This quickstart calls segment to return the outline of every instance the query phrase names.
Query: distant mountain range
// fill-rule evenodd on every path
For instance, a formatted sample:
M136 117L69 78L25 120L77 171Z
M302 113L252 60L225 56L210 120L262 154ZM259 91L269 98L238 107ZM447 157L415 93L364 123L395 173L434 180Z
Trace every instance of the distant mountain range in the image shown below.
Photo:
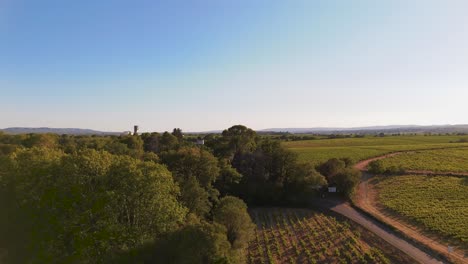
M327 127L303 128L273 128L258 130L256 131L262 133L273 132L277 133L282 132L286 132L296 134L308 133L317 134L364 134L387 133L468 133L468 124L462 124L458 125L433 125L429 126L407 125L372 126L364 127L339 128ZM37 128L21 127L9 127L11 128L0 129L0 131L9 134L49 133L75 135L120 135L122 132L108 132L89 129L71 128L55 128L41 127ZM223 130L213 130L215 131L196 132L187 132L187 134L200 134L221 133Z
M303 133L326 134L351 134L349 133L357 134L380 133L468 133L468 124L461 124L459 125L433 125L429 126L409 125L400 125L378 126L359 127L343 128L318 127L312 128L272 128L260 130L259 132L287 132L296 134Z
M119 135L121 132L106 132L88 129L72 128L57 128L41 127L37 128L21 127L9 127L11 128L0 129L0 131L9 134L18 134L41 133L51 133L55 134L80 135Z

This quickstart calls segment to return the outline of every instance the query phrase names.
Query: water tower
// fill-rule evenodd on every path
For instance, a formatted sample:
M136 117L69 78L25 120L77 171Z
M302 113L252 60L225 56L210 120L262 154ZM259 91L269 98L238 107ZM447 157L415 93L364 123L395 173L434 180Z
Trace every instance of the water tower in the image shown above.
M138 135L138 129L139 129L138 125L134 125L134 135Z

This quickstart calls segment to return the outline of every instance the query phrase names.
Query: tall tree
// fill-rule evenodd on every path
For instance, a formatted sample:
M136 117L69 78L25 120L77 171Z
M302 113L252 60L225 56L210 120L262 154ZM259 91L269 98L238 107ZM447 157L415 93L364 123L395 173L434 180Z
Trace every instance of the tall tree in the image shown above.
M215 222L221 224L226 227L227 231L227 238L230 243L234 249L245 249L253 235L254 229L255 227L247 211L247 205L240 199L236 197L230 196L226 196L221 199L218 205L215 209L213 214L213 218Z
M217 150L218 154L222 156L229 157L233 158L233 155L241 153L251 152L255 150L256 146L257 135L255 131L242 125L235 125L222 132L222 136L220 140L220 145Z
M174 136L180 141L184 140L183 139L183 134L181 129L179 128L174 128L172 134Z
M218 165L218 160L209 152L203 149L195 147L185 147L175 151L170 151L162 154L161 159L168 167L173 174L175 179L182 188L181 200L191 211L201 216L205 215L209 212L212 202L217 200L218 194L217 190L213 188L213 184L217 178L220 172Z

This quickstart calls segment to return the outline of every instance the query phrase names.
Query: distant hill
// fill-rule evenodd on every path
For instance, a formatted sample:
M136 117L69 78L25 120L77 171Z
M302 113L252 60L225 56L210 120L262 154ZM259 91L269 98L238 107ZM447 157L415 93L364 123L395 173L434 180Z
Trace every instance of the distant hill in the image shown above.
M259 130L259 132L287 132L295 134L304 133L327 134L351 134L349 133L358 134L385 133L468 133L468 124L464 124L460 125L433 125L429 126L407 125L374 126L364 127L340 128L329 128L325 127L307 128L271 128L267 129Z
M62 135L62 134L73 135L119 135L121 132L106 132L88 129L72 128L57 128L41 127L37 128L21 127L9 127L11 128L0 129L0 131L9 134L18 134L41 133L50 133Z
M337 128L329 127L301 128L273 128L258 130L256 131L261 133L276 132L274 133L286 132L296 134L304 134L308 133L313 134L322 134L326 135L335 134L369 134L388 133L388 134L403 133L468 133L468 124L461 124L459 125L435 125L429 126L407 125L374 126L364 127ZM113 132L99 131L90 129L70 128L58 128L40 127L36 128L26 127L9 127L11 128L0 129L0 131L9 134L49 133L57 134L80 135L120 135L122 132ZM222 132L222 130L212 130L214 131L196 132L184 132L187 134L217 134Z

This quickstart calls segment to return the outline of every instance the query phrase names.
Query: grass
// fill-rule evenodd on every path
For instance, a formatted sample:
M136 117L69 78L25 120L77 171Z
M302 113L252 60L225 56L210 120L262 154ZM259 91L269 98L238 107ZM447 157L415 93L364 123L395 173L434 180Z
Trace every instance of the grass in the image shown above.
M419 151L404 153L382 160L382 165L386 168L392 166L401 167L406 170L425 170L439 172L468 172L468 146L467 148L447 149Z
M368 158L381 155L392 152L398 151L415 150L464 146L468 146L468 143L452 143L464 138L468 140L468 136L427 136L417 135L415 136L398 136L376 137L370 136L362 138L319 139L319 140L294 141L284 142L284 146L298 154L301 161L306 162L310 162L313 164L318 164L332 158L342 158L349 157L355 162Z
M391 211L410 219L413 222L427 230L451 239L456 242L461 244L463 248L468 248L468 177L430 176L421 176L407 175L403 176L381 177L376 186L379 192L378 202Z
M256 235L249 245L248 259L250 263L390 263L386 256L377 248L369 246L366 242L361 239L361 234L353 228L345 221L341 221L329 216L309 210L303 209L268 209L264 208L251 210L252 217L257 225Z

